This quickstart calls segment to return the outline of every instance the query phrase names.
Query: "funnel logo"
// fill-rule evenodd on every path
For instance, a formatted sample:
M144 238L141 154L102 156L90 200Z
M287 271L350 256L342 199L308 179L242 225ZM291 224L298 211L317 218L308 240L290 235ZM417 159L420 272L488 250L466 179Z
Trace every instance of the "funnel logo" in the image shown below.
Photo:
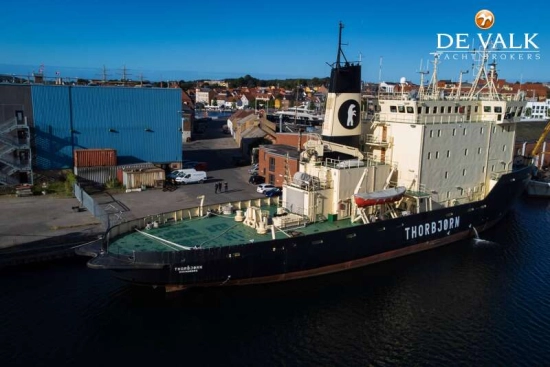
M494 14L491 11L487 10L481 10L476 13L475 18L475 23L477 27L483 30L487 30L491 28L494 24L495 20Z
M338 111L338 119L341 125L346 129L351 130L355 128L359 125L360 118L359 114L360 110L359 105L357 101L351 99L346 101L342 103Z

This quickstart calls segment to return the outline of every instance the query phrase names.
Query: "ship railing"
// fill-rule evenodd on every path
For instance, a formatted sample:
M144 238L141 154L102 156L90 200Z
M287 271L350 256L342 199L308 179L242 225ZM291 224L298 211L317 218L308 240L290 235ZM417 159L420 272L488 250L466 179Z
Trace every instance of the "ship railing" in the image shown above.
M369 152L365 153L364 153L366 160L366 166L371 167L387 164L389 163L384 160L383 160L381 156L377 153ZM395 162L391 163L394 167L395 168L397 168L397 164L398 163Z
M379 122L399 122L403 123L430 124L443 124L466 123L497 122L497 115L466 114L426 114L428 115L389 113L380 113L379 118Z
M289 213L295 214L301 218L300 220L300 224L299 225L303 226L309 222L310 220L306 212L306 208L302 207L297 207L293 204L285 201L281 201L281 207L282 207ZM313 208L309 208L309 211L315 210L315 207L311 207Z
M389 140L386 138L381 137L377 135L371 134L367 134L365 137L365 144L374 145L381 145L386 146L389 144Z
M380 100L395 100L412 101L416 100L415 98L411 98L408 93L394 92L396 93L378 93L377 98Z
M133 232L136 228L141 230L155 222L160 226L167 225L186 220L203 217L210 212L223 212L224 208L231 207L231 211L240 210L244 211L249 207L266 207L278 204L279 198L277 197L272 198L266 197L253 199L192 207L156 214L149 215L145 217L122 222L108 228L106 231L103 242L103 251L108 251L110 244L110 239L115 238L123 234ZM129 256L121 254L120 257L125 259ZM114 252L114 256L118 255Z

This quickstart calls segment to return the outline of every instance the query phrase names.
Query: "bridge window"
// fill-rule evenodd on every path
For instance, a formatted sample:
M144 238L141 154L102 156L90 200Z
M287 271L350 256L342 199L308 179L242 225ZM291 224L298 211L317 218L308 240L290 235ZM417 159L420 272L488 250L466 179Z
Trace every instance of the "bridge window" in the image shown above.
M437 113L437 106L434 106L432 110L432 113L435 114Z
M479 106L476 105L474 109L474 111L476 114L479 110Z
M412 113L410 114L414 113L414 111L413 107L409 106L407 106L407 113Z
M494 112L498 113L502 113L502 107L500 106L495 106L494 108Z
M447 113L451 113L452 111L452 106L448 106L447 109Z
M491 112L491 106L484 106L484 112Z
M405 107L403 106L398 106L398 109L399 113L404 113L405 111Z
M440 109L440 113L443 114L444 112L445 107L443 106L441 106Z
M397 112L397 107L395 106L390 106L390 112Z

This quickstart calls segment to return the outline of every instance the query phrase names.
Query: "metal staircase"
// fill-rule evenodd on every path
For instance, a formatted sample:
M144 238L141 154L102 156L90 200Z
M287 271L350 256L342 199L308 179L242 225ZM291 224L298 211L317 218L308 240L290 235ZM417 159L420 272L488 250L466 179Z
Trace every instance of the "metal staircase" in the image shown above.
M26 118L20 113L14 117L0 123L0 185L16 185L20 183L19 177L13 176L19 172L25 172L29 173L32 181L32 172L29 129Z

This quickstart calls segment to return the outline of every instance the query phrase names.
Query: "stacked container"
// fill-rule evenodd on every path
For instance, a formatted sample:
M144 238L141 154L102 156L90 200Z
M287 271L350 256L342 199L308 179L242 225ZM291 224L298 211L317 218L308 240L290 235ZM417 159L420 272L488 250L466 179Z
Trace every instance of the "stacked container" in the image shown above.
M73 153L74 159L74 174L81 179L97 183L104 184L117 177L117 155L115 149L75 149Z

